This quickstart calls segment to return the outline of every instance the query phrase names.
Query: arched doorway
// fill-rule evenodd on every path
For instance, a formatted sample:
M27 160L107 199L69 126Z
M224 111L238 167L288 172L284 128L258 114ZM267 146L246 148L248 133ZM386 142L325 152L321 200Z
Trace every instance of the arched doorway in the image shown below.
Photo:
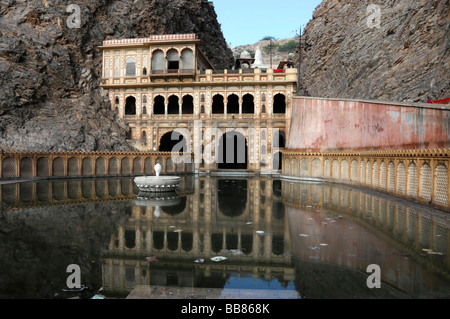
M168 102L168 114L179 114L180 110L179 104L179 100L178 96L174 95L173 95L169 97Z
M160 142L159 149L157 149L161 152L187 152L187 143L185 138L181 133L174 131L170 131L162 136Z
M276 114L282 114L286 113L286 100L285 95L281 94L277 94L274 96L273 107L273 113Z
M154 98L153 113L156 115L161 115L165 114L165 99L163 96L159 95Z
M194 110L193 97L190 95L185 95L182 100L182 114L194 114Z
M136 115L136 99L132 96L128 96L126 100L125 111L125 115Z
M227 109L227 114L239 114L239 98L236 94L232 94L228 96Z
M217 196L218 200L218 204L220 211L224 216L231 217L238 217L242 215L245 211L247 206L248 188L248 184L247 180L235 180L221 179L218 180L217 189L218 191Z
M218 168L221 169L247 169L248 163L248 156L247 152L248 150L247 141L244 135L235 131L227 132L220 137L219 148L219 153L217 158Z
M243 96L242 111L243 114L253 114L254 112L255 107L254 106L254 99L253 95L249 94L247 94Z
M224 99L222 95L218 94L215 94L213 98L212 110L212 114L224 114Z

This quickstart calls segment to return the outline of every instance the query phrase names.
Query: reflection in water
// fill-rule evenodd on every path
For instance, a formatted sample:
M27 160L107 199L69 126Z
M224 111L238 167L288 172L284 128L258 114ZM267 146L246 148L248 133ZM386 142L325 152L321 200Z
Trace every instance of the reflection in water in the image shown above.
M63 180L1 185L2 213L0 223L0 298L60 298L68 275L65 270L70 263L81 266L83 284L96 288L103 287L107 296L126 297L136 285L150 285L229 289L264 289L297 291L302 298L450 298L449 218L446 214L386 196L334 185L294 183L264 178L234 179L196 178L189 176L184 178L176 194L141 195L131 179L101 179ZM381 265L382 289L369 289L366 284L367 277L366 268L371 264ZM227 260L215 263L210 258L223 255ZM158 262L146 261L149 256L155 256Z

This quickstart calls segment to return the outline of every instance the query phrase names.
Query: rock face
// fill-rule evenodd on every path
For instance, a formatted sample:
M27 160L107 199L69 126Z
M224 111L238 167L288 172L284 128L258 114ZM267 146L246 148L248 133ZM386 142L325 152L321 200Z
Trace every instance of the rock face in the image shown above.
M417 102L425 102L429 99L442 99L450 97L450 0L404 0L400 1L382 0L324 0L316 9L303 34L303 43L301 71L302 88L308 87L311 96L328 97L375 99L381 100ZM375 3L378 7L369 7Z
M71 2L56 0L31 1L0 0L0 149L43 150L120 151L135 150L127 143L128 127L111 109L109 101L103 97L99 87L101 74L101 53L98 48L105 39L143 37L155 34L196 33L203 42L203 52L217 68L229 68L234 59L225 41L213 7L207 0L94 0L74 1L80 9L80 28L69 27L76 11L68 7Z

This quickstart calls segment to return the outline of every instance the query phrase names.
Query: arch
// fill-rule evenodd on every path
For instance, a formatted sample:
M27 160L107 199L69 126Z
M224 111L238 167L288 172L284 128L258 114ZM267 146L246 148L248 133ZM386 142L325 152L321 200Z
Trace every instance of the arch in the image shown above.
M368 160L366 164L366 168L365 173L366 174L365 181L366 185L371 185L372 183L372 173L371 162Z
M194 105L193 101L194 101L193 97L190 95L185 95L182 100L182 114L194 114Z
M239 114L239 98L236 94L232 94L228 96L227 101L227 114Z
M33 162L32 158L29 157L25 157L20 160L20 176L23 177L33 177Z
M153 162L151 157L147 157L146 159L145 157L144 166L144 173L147 174L152 174L153 170L153 166L152 162Z
M172 151L181 152L187 152L187 141L184 135L176 131L171 131L166 133L162 136L160 140L159 149L157 149L161 152L174 152Z
M64 170L65 172L64 166L65 166L63 158L59 157L58 157L53 160L52 169L52 175L55 176L64 176Z
M181 52L181 69L185 71L186 72L190 72L194 70L194 57L193 52L191 49L187 48Z
M291 169L292 176L299 176L299 171L298 162L296 158L295 158L293 159L292 159L291 163L292 171Z
M379 187L379 174L378 165L378 161L374 161L372 168L372 185L376 187Z
M248 152L247 140L243 134L239 132L235 131L230 131L232 132L227 132L221 136L219 143L219 151L217 155L216 160L218 164L218 169L247 169L248 161L248 157L247 150Z
M312 176L315 177L322 177L322 167L321 160L316 158L312 160Z
M328 178L332 176L330 176L331 174L331 163L329 159L326 159L324 162L324 176Z
M441 163L436 166L435 173L435 183L434 187L435 191L435 202L440 204L447 205L448 205L448 170L446 166Z
M285 214L285 206L283 202L277 201L273 201L272 204L272 213L274 218L278 220L280 220L284 218Z
M408 195L411 196L416 197L417 195L418 181L418 177L417 166L413 161L408 167Z
M108 174L113 175L118 175L119 173L119 162L118 158L114 157L113 157L109 159L108 168Z
M420 192L421 196L420 197L426 200L430 201L431 199L431 168L429 164L425 163L421 166L420 173L420 181L421 179L420 188Z
M243 97L242 109L242 113L245 114L254 114L255 112L254 99L253 95L249 94L245 94Z
M284 94L279 93L275 95L273 99L273 113L276 114L285 114L286 112L286 98Z
M305 176L309 176L309 162L306 158L302 158L300 162L300 176L305 177Z
M224 98L222 95L218 94L217 94L213 96L212 113L213 114L223 114L225 110L224 102Z
M351 177L350 175L351 181L357 182L359 181L359 177L358 162L356 160L352 160L351 163Z
M42 157L37 159L37 172L36 172L38 177L48 177L49 175L49 159L46 157Z
M136 76L136 58L132 57L130 57L126 59L126 64L125 75L128 76Z
M101 157L100 157L98 158L97 158L95 166L95 175L105 175L106 173L106 162L105 158Z
M178 70L179 70L180 63L179 58L179 54L177 50L175 49L170 49L167 53L167 68L169 72L174 72Z
M168 100L168 114L179 114L180 112L179 97L175 95L171 95Z
M154 114L156 115L165 114L165 99L163 96L159 95L154 98L153 113Z
M394 192L395 190L395 169L395 165L391 160L388 165L388 190Z
M340 178L343 180L348 180L349 178L349 168L348 161L346 160L342 160L341 165L341 173Z
M166 66L165 63L164 54L162 50L156 50L152 53L151 66L152 73L161 73L161 71L165 70Z
M134 96L130 96L126 98L125 113L125 115L136 115L136 99Z
M385 189L386 189L386 163L383 161L380 165L380 188Z
M339 160L335 159L332 162L332 178L337 179L339 178L340 170Z
M406 171L405 166L403 162L400 162L397 167L397 192L401 194L406 194Z
M141 158L137 157L133 159L133 174L141 174L142 172L142 162Z
M172 158L170 157L166 159L166 167L165 172L173 172L174 168L174 163Z
M79 174L79 162L77 158L71 157L68 161L68 175L71 176L75 176Z
M82 161L82 175L85 176L93 175L93 163L91 158L89 157L84 157Z
M131 172L130 159L127 157L123 157L121 161L121 174L130 174Z
M289 160L290 159L285 159L284 164L284 168L285 172L284 170L285 175L292 175L292 170L290 169Z

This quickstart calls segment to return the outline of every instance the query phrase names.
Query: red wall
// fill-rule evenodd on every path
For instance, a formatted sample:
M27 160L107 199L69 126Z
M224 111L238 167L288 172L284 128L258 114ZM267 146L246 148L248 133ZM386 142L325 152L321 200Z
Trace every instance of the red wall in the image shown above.
M368 101L322 99L303 97L294 97L292 105L292 115L288 146L290 150L307 151L317 151L382 150L397 149L450 148L450 107L443 105L439 106L419 104L385 104L384 102Z

